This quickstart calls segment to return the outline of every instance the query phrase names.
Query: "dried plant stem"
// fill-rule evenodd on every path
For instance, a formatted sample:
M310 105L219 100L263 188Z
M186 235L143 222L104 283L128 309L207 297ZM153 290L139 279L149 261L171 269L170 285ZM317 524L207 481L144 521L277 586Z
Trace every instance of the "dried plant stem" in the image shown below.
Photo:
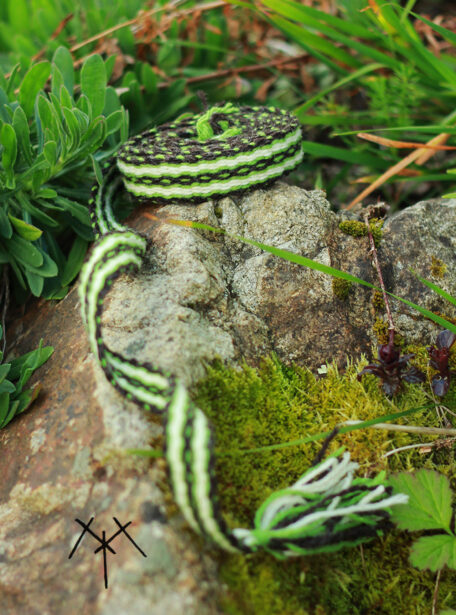
M452 436L456 436L456 429L437 428L431 427L425 427L410 425L401 425L390 423L378 423L365 428L381 429L385 430L419 434L437 435ZM354 425L364 422L359 420L351 420L343 422L340 426L345 426Z
M437 611L437 603L439 587L440 580L442 569L439 569L437 572L435 585L432 604L432 608L431 615L436 615Z
M431 442L421 443L408 445L396 448L382 455L382 458L386 458L394 454L405 451L405 450L409 450L417 448L430 448L441 445L446 445L446 444L454 441L454 438L447 438L445 439L441 439L435 440Z
M379 282L382 292L388 319L389 327L389 340L388 344L393 347L394 341L395 328L389 303L378 257L377 249L374 240L369 223L369 211L366 211L364 215L364 219L367 229L370 246L370 251L372 254L373 262L378 274Z
M379 177L369 186L364 190L354 199L350 203L346 209L350 209L365 198L389 179L414 162L419 165L423 164L439 150L433 149L427 149L436 145L443 145L451 135L448 133L442 133L429 140L425 145L426 147L420 148L416 150L391 167Z

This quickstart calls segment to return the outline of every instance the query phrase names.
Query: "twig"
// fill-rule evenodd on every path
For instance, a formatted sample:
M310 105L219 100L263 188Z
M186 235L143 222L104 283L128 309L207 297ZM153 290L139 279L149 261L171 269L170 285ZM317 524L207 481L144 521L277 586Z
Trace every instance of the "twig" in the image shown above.
M440 568L437 572L435 585L433 597L431 615L436 615L437 611L437 609L436 611L437 605L439 586L442 569Z
M378 257L377 251L372 233L370 229L369 218L371 213L369 209L364 213L364 219L367 229L370 246L370 250L372 254L374 265L377 271L379 282L382 292L388 319L389 327L389 338L388 345L393 346L394 344L394 340L395 328L389 303Z
M429 427L425 427L410 425L401 425L390 423L377 423L366 428L372 428L393 431L422 434L435 435L456 436L456 429L452 429ZM364 422L359 420L350 420L340 424L342 426L354 425Z
M452 150L456 150L456 146L434 145L413 142L393 140L368 133L360 132L356 136L365 140L382 145L399 149L427 149L443 151Z
M414 444L404 446L396 448L382 455L382 458L386 458L394 454L408 450L416 448L422 448L439 446L443 442L449 442L454 440L449 438L444 440L436 440L431 442Z

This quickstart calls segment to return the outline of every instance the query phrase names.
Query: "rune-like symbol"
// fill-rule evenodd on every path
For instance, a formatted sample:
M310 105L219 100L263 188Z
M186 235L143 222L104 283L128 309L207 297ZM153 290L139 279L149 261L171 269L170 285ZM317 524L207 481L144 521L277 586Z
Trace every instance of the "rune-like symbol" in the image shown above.
M69 559L71 559L79 546L85 534L87 533L94 537L101 544L95 549L94 553L103 552L104 582L105 588L108 589L107 557L107 551L109 550L112 554L116 554L115 550L109 545L119 534L124 534L140 553L145 557L148 557L144 552L136 543L126 530L126 528L131 524L131 520L124 525L119 522L117 518L113 517L114 521L119 528L110 538L106 539L106 534L104 529L102 532L102 537L98 536L90 527L94 519L92 516L87 524L79 519L75 519L75 522L82 526L83 530L80 535L69 556Z

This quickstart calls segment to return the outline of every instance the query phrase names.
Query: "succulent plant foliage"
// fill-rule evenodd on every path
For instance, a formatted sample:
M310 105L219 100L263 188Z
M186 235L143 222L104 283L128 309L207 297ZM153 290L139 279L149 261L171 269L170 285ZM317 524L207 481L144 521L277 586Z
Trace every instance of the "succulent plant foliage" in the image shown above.
M107 79L113 64L109 60L105 63L99 55L88 56L79 72L74 72L72 56L64 46L56 50L52 62L44 61L34 64L22 77L17 66L7 79L0 74L0 135L1 153L0 176L0 263L9 267L14 276L12 286L17 299L24 300L30 293L50 299L63 297L79 270L89 241L92 237L86 204L94 172L100 177L100 162L111 155L128 136L128 116L113 88L107 86Z

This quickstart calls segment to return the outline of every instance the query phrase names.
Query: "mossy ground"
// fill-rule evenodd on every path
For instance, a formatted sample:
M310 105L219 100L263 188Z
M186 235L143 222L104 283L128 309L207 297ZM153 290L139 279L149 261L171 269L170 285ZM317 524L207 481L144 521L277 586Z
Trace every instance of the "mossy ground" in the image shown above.
M214 423L217 441L217 470L222 508L231 526L250 527L255 510L273 490L291 484L305 471L321 446L320 442L268 451L239 454L239 450L287 442L330 430L337 424L350 419L364 420L431 403L425 392L430 393L430 386L405 385L403 392L391 402L379 391L377 379L370 375L358 383L356 375L366 363L349 364L343 374L331 365L323 378L317 378L307 369L297 366L285 367L274 356L263 360L257 370L244 364L241 369L227 368L220 364L209 367L207 378L195 390L195 400ZM435 575L414 569L408 562L409 547L416 536L394 530L385 537L351 550L281 562L268 555L220 556L220 577L229 587L221 602L225 613L238 615L391 615L401 614L426 615L430 614ZM367 475L385 469L388 473L422 467L431 468L445 473L456 488L456 470L454 464L454 447L432 448L425 455L414 449L383 457L386 451L410 444L433 441L434 437L373 429L363 429L336 437L329 450L345 445L360 465L360 474ZM445 570L442 575L439 594L439 608L456 608L456 572ZM426 426L440 426L434 408L420 411L397 422ZM456 411L456 387L454 382L443 403L452 411ZM425 363L425 349L417 355L418 363Z

